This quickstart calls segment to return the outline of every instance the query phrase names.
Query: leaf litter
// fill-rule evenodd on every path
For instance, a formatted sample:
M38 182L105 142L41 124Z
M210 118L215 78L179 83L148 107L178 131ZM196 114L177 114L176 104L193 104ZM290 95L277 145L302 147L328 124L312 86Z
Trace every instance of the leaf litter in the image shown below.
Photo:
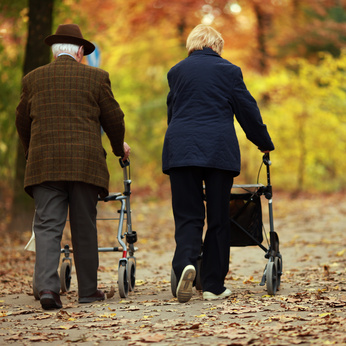
M125 299L119 297L117 286L117 257L100 254L99 286L106 291L107 300L94 304L78 304L77 289L74 269L71 290L62 295L63 309L47 312L42 310L38 301L34 300L32 289L34 254L23 250L23 242L12 247L1 247L0 264L0 344L26 345L37 342L58 345L65 343L81 344L86 342L97 345L110 343L114 345L145 345L152 343L164 345L303 345L346 344L346 338L346 279L346 241L344 233L346 202L341 199L331 208L327 197L314 198L312 203L303 203L298 199L290 199L286 196L280 196L276 206L279 216L274 221L280 240L280 247L283 257L284 269L280 289L275 296L270 296L259 284L265 263L262 250L258 248L232 248L230 270L225 284L233 291L228 300L203 301L200 292L195 291L191 301L180 305L170 292L170 267L174 248L172 215L168 201L150 202L141 211L141 203L133 205L133 222L138 233L137 273L135 290ZM114 227L103 225L99 230L101 243L111 239ZM136 220L136 212L147 215ZM290 205L289 214L285 212L286 205ZM313 228L315 218L318 232ZM64 241L70 241L68 234Z

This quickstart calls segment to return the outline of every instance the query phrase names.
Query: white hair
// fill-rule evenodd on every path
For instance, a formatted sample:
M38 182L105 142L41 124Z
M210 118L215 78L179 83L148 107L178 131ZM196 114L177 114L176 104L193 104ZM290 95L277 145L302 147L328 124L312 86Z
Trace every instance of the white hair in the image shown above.
M53 56L55 57L59 54L64 52L65 53L70 53L76 55L80 46L74 44L64 43L56 43L51 46L52 52L53 52Z

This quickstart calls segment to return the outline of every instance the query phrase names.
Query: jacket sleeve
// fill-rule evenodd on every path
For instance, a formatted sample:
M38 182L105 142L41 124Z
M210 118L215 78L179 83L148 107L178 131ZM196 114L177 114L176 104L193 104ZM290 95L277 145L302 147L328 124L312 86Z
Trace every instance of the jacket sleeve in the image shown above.
M232 105L237 120L241 126L245 133L247 138L258 147L261 151L270 150L274 150L274 146L266 127L263 123L260 111L255 100L247 89L243 80L243 76L240 68L238 66L235 72L234 84L232 92Z
M100 119L101 125L103 129L107 135L110 141L112 147L113 153L117 156L124 156L124 149L123 147L125 131L124 114L114 97L111 88L111 84L108 73L104 72L103 76L103 80L101 86L99 102L100 112L101 110Z
M19 137L23 146L26 158L27 158L29 146L31 135L31 122L29 104L29 100L28 102L29 96L25 85L25 81L23 79L23 84L20 101L16 109L16 116L15 123Z
M172 81L171 83L172 75L172 69L168 72L167 77L169 89L169 93L168 93L166 102L167 106L167 125L169 125L172 118L173 109L174 103L174 91L172 87Z
M167 124L169 125L170 122L172 118L173 102L173 92L171 91L169 91L167 98Z

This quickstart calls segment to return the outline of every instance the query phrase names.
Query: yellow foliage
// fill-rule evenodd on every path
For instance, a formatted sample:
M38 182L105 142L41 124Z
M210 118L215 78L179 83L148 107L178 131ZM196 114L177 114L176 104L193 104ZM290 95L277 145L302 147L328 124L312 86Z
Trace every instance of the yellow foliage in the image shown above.
M266 76L253 74L245 67L258 64L258 58L251 47L256 39L257 21L251 6L243 6L240 14L236 16L220 12L214 26L224 34L225 42L224 57L241 66L243 70L246 84L258 103L276 148L271 156L274 188L284 190L325 191L339 191L346 187L345 139L346 135L346 54L343 50L338 58L325 54L320 54L319 61L312 63L302 59L294 59L284 62L274 61ZM186 56L185 41L188 31L202 20L204 11L198 10L198 2L188 5L183 2L163 2L159 10L152 0L105 0L98 2L91 0L74 1L66 0L57 7L54 29L58 23L74 21L80 25L84 36L98 45L101 53L101 67L109 72L114 95L124 111L126 124L126 140L131 147L131 175L137 187L158 191L168 181L161 171L161 151L167 124L166 101L168 90L166 75L170 68ZM12 90L7 95L2 91L7 103L10 97L19 98L19 78L14 78L8 66L11 57L23 55L23 35L19 35L21 44L14 45L16 36L12 36L13 43L0 45L4 56L1 60L3 67L0 71L0 80L3 90ZM14 115L6 107L6 114L0 112L0 127L1 133L0 160L3 164L0 170L0 176L9 177L14 171L13 154L9 159L9 153L15 147L13 139L14 129L8 125ZM237 181L255 183L262 155L255 146L246 139L241 128L236 125L242 153L242 172ZM110 170L112 190L122 191L122 172L117 161L112 154L108 140L104 137L103 142L108 154L107 158ZM272 8L277 12L277 25L284 26L282 32L290 33L288 11L294 9L286 3ZM28 15L24 9L19 15L20 32L24 32L24 21ZM0 27L2 35L6 38L10 32L5 21ZM277 46L267 46L273 55L280 46L277 41ZM12 83L17 83L18 95L14 95ZM265 176L263 171L259 181L265 183ZM11 101L11 111L15 108L15 102ZM20 70L16 69L16 75L20 75ZM247 61L253 62L246 66Z
M345 156L346 152L346 126L345 119L346 99L345 95L346 75L346 51L337 59L326 54L322 56L318 65L312 64L303 59L296 59L290 62L289 68L273 70L267 77L252 76L249 86L250 91L253 83L255 95L259 102L264 120L267 125L276 148L272 155L273 169L275 173L273 184L278 188L288 190L296 189L308 191L336 191L346 188L346 180L345 176L346 164ZM267 103L260 102L265 99Z

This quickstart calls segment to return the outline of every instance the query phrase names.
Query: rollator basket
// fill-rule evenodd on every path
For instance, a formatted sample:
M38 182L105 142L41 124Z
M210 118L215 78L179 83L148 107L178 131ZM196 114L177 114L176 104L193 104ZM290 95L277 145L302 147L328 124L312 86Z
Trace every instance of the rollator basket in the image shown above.
M244 193L240 194L230 194L230 223L231 235L230 246L248 246L261 244L263 242L262 221L262 212L260 195L249 193ZM251 234L252 238L247 234Z

